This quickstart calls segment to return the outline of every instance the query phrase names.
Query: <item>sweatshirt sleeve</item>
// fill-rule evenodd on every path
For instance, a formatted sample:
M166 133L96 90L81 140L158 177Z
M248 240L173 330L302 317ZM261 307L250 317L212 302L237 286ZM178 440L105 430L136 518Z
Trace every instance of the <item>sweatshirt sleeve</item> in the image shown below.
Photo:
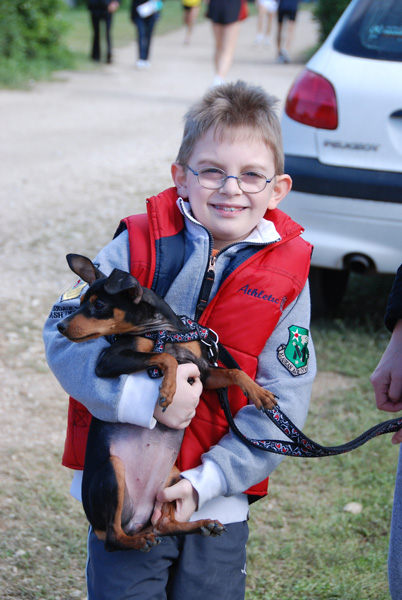
M102 351L110 345L107 339L101 338L79 343L73 343L59 333L57 326L58 322L76 310L80 304L80 297L73 292L74 285L56 301L44 326L43 336L47 361L50 368L65 391L85 406L96 417L102 420L113 422L128 422L152 428L155 424L153 414L159 391L159 384L157 380L152 380L142 373L121 376L117 378L100 378L95 375L95 367ZM129 252L128 235L126 231L112 241L97 255L94 262L105 275L109 275L115 267L129 271ZM146 389L146 393L141 393L142 388ZM80 283L75 284L79 290Z
M309 356L306 373L295 374L297 370L288 368L278 356L281 347L287 344L291 334L290 327L295 326L300 331L310 329L310 298L308 282L304 288L298 297L284 312L274 331L268 340L260 356L256 380L260 385L276 394L279 398L279 405L282 410L298 427L302 428L307 416L312 386L316 373L316 362L313 344L310 336L308 343ZM220 442L203 455L201 467L183 472L182 476L188 478L199 494L199 507L212 498L221 495L230 496L244 491L263 480L273 472L283 459L283 457L254 448L249 447L230 431ZM286 439L285 435L269 420L265 414L257 410L254 405L247 405L236 413L235 422L242 433L251 438L270 439ZM203 476L204 469L208 473L208 477Z
M385 317L385 324L388 329L392 332L398 319L402 318L402 264L397 271L393 286L390 294L388 300L386 312Z

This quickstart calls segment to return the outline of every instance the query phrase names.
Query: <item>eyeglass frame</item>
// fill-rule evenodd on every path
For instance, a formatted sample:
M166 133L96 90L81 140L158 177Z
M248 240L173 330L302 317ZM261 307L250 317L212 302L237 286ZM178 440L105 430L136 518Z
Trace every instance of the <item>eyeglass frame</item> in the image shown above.
M187 164L186 166L197 178L198 183L205 189L216 190L221 189L226 183L227 179L232 178L236 179L240 190L245 193L251 194L263 192L266 188L267 184L271 183L276 175L275 173L271 179L266 179L264 187L260 190L254 191L255 192L243 190L240 184L242 183L241 176L227 175L224 170L217 167L213 167L218 171L220 171L226 175L222 179L222 184L218 187L214 187L210 188L200 183L199 178L200 172L197 172L194 170ZM257 174L266 177L263 173L257 172ZM208 168L206 166L204 170Z

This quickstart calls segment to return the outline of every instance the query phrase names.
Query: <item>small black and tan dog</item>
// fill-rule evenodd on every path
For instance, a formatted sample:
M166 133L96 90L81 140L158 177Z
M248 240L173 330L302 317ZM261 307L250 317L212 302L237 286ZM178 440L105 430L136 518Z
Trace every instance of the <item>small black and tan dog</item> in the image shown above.
M241 370L220 368L211 364L211 343L202 339L202 332L209 331L195 325L196 335L190 321L178 317L163 300L150 290L142 286L128 273L115 268L107 278L87 257L69 253L67 259L70 269L89 285L79 309L58 323L59 332L73 342L81 342L104 336L117 336L115 340L101 355L96 368L96 375L100 377L115 377L152 368L158 368L164 375L160 389L160 403L165 409L171 403L176 390L176 373L178 364L195 362L200 370L203 387L214 390L236 384L257 407L272 408L276 403L274 395L257 384ZM150 519L153 513L157 491L178 481L179 473L174 464L181 445L183 430L172 429L158 423L153 430L125 423L109 423L92 418L86 452L82 491L84 510L98 538L103 539L107 550L139 549L145 551L160 542L160 536L195 533L206 535L220 535L225 529L219 522L207 519L193 522L181 523L175 520L175 507L173 503L163 504L159 521L152 526ZM166 335L161 339L160 332Z

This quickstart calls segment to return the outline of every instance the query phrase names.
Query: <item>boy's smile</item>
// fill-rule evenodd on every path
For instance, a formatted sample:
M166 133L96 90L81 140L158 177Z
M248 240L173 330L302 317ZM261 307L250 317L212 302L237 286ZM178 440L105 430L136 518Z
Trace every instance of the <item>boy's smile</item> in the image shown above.
M189 200L194 217L210 231L214 239L214 248L219 250L229 245L246 239L256 226L268 209L274 209L290 189L291 181L289 175L275 175L274 157L271 150L253 131L242 129L223 136L211 129L195 145L188 163L189 169L176 163L172 164L172 175L180 196ZM263 174L266 179L274 179L263 190L255 193L241 191L237 178L242 174L250 172ZM223 170L228 177L220 189L206 189L199 182L196 174L207 167Z

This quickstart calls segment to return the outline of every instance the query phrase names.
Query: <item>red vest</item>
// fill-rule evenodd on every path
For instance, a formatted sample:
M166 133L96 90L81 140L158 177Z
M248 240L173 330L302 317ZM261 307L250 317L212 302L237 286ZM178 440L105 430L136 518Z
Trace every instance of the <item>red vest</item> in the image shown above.
M284 308L296 298L304 286L308 275L311 251L311 246L301 238L302 228L281 211L275 209L264 216L273 222L282 239L278 242L265 246L242 263L223 282L216 295L203 312L200 323L216 331L222 344L226 347L246 373L255 378L259 356L278 321ZM173 245L183 231L184 221L176 205L177 195L174 187L147 201L147 215L132 216L122 220L129 233L131 263L130 271L145 287L153 287L163 271L163 255L169 253L157 252L164 240ZM178 467L182 471L198 466L201 462L200 456L228 432L228 425L215 392L203 392L196 414L186 431L177 461ZM87 431L90 421L90 415L83 405L70 398L67 434L63 464L74 469L83 469ZM239 389L232 386L229 391L229 400L233 415L248 402ZM266 495L267 485L266 480L247 492L258 496ZM176 264L180 264L180 257L176 255Z

